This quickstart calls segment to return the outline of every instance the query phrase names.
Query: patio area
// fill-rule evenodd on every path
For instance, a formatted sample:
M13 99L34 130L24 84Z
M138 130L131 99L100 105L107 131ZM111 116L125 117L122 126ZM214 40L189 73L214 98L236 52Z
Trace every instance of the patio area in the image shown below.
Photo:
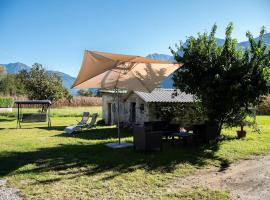
M164 194L169 195L167 190L169 185L177 179L194 173L199 169L211 166L217 166L221 169L228 167L230 163L242 158L246 158L250 155L269 152L270 148L269 121L269 117L258 117L258 122L263 131L260 135L250 132L245 139L239 140L235 139L235 130L222 130L227 139L213 145L206 145L201 147L177 144L173 146L170 141L164 142L163 151L145 153L134 151L133 148L117 149L111 150L103 144L117 141L117 130L115 126L98 127L95 129L82 131L72 137L62 131L66 125L74 123L79 117L72 116L64 117L60 115L69 112L71 108L66 108L58 113L53 113L51 129L47 129L46 124L40 123L25 125L20 129L16 129L16 121L14 116L1 116L0 151L0 177L8 180L8 185L19 189L25 198L56 199L73 199L79 197L83 199L89 199L97 197L104 198L119 198L123 199L148 198L168 198ZM223 191L200 187L180 190L177 195L189 195L186 197L204 197L203 195L225 199L227 195ZM122 128L121 133L122 141L133 142L132 133Z

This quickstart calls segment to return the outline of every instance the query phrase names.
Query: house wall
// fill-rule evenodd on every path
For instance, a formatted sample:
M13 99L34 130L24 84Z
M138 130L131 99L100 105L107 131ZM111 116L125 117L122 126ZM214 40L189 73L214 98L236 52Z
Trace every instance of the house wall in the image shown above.
M174 104L182 104L184 108L183 110L178 116L173 119L172 123L181 124L179 125L185 126L189 126L193 124L201 124L205 119L204 120L203 116L199 116L197 112L195 111L193 103L185 103L179 102L177 103L171 103ZM154 103L150 103L149 108L149 121L153 121L162 120L156 117L156 104Z
M156 104L154 103L145 103L140 97L133 93L124 101L122 97L121 96L119 105L120 105L119 109L120 115L120 122L129 123L130 123L130 111L131 103L134 102L136 103L136 119L134 123L138 124L142 124L147 121L154 121L161 120L156 117ZM102 97L102 114L106 124L108 124L108 103L112 103L112 109L111 124L116 124L117 122L117 103L115 106L114 94L103 94ZM194 123L198 123L198 117L194 112L192 108L192 104L190 103L179 103L185 105L184 112L179 115L176 119L174 119L175 123L178 123L183 125L184 126L189 126L189 125ZM145 105L144 106L144 110L140 110L141 104Z
M136 118L135 123L138 124L143 124L144 122L149 120L149 108L147 103L146 103L140 98L135 94L134 93L129 96L129 97L125 102L125 122L129 122L130 120L130 107L132 102L135 102L136 104ZM143 107L145 109L140 109Z
M111 103L111 124L116 124L117 122L117 109L118 105L116 100L115 102L115 99L114 94L105 94L103 95L102 96L102 117L105 121L106 124L109 124L109 119L108 115L109 111L108 107L108 103ZM124 104L120 96L119 101L119 110L120 122L124 120L124 114L123 116L124 110Z
M131 94L124 102L122 97L120 97L119 109L120 117L120 122L130 123L131 105L132 102L136 103L135 112L136 110L136 115L135 122L133 123L140 124L144 124L142 123L149 120L149 111L148 104L143 101L135 94ZM117 103L115 103L114 95L112 94L103 94L102 97L102 116L105 121L106 124L109 124L108 113L109 112L108 107L108 103L111 103L112 105L111 124L116 124L117 120ZM144 110L140 109L141 105L142 103L144 106Z

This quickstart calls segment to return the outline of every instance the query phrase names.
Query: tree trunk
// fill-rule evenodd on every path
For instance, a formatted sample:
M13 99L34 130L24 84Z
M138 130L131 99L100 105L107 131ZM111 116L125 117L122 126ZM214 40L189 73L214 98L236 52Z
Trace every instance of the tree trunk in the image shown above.
M241 126L241 130L243 133L244 129L244 126L242 124Z

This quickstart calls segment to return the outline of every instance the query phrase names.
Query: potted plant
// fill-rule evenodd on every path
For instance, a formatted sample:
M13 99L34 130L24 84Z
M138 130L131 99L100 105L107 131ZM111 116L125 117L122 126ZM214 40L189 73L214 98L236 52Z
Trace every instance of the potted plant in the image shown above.
M255 131L259 131L256 129L256 125L254 109L250 107L246 107L248 108L244 108L240 109L239 113L236 115L235 116L232 121L231 120L229 124L226 124L232 127L240 126L240 130L238 130L236 131L238 139L245 137L247 132L244 130L244 126L251 126L253 127Z
M239 139L245 137L246 135L246 131L244 129L244 122L240 125L241 129L239 130L237 130L237 135Z

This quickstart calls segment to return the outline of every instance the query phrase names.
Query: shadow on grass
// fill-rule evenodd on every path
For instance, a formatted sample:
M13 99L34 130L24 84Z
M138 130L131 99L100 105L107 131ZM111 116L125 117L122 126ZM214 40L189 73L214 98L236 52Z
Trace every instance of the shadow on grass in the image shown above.
M96 144L63 144L55 147L45 148L41 148L34 151L26 152L6 152L0 156L0 176L5 176L11 174L28 174L47 172L53 172L61 176L57 178L40 182L40 184L46 184L64 179L70 179L82 175L86 175L90 176L102 173L104 173L103 179L112 179L120 174L131 172L137 169L143 169L147 171L172 172L178 164L189 164L201 167L207 164L207 161L212 160L218 161L221 165L221 169L223 168L222 164L229 164L228 161L215 156L215 152L219 149L219 145L215 144L198 147L185 147L173 146L169 143L166 143L162 152L156 152L145 154L138 152L136 152L131 148L113 150L106 147L101 143ZM80 138L85 137L89 139L97 137L102 138L97 132L85 136L81 133ZM29 164L34 165L31 169L27 168L18 170L20 168ZM108 130L108 134L114 138L118 136L110 130ZM107 171L114 171L113 175L104 176ZM105 133L104 138L109 136ZM98 131L99 129L94 129L93 131Z
M85 128L80 131L77 131L72 134L64 133L56 135L55 137L72 137L89 140L101 140L110 139L114 139L118 138L117 132L117 128L116 127L114 128L108 126L107 128L102 128L96 127L98 128L87 129ZM131 136L130 131L127 129L121 129L120 134L120 135L122 138ZM64 130L63 128L62 130Z
M2 122L6 122L15 121L17 119L11 118L0 118L0 124Z

